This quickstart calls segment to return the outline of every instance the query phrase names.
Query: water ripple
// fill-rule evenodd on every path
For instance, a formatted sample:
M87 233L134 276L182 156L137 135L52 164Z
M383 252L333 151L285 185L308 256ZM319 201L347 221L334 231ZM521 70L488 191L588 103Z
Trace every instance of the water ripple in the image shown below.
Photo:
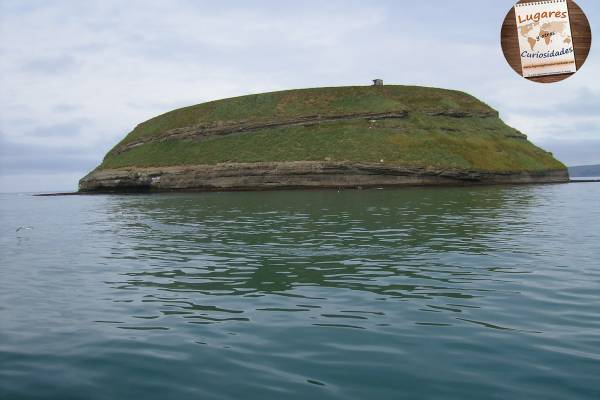
M121 398L143 393L145 398L340 398L389 397L464 398L600 398L597 372L600 368L600 270L596 261L600 258L600 185L569 185L352 191L331 191L41 198L0 197L2 216L0 247L3 265L0 271L0 397L60 398L64 397ZM31 225L31 229L15 237L15 227Z

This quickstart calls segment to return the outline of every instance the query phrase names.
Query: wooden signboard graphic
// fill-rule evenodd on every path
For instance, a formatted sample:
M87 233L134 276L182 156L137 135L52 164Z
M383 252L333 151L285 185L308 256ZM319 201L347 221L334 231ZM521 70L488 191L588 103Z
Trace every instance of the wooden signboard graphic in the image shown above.
M502 48L507 61L516 72L532 81L547 83L560 81L569 77L579 70L584 63L589 53L591 45L591 31L589 23L581 8L572 0L522 0L511 9L506 17L502 28L501 37Z

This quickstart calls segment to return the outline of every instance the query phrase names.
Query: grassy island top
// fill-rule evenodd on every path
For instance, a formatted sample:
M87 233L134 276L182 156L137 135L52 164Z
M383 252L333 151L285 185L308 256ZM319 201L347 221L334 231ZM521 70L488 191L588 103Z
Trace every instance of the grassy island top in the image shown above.
M460 91L413 86L388 85L382 86L327 87L289 90L249 95L213 101L174 110L153 118L140 124L127 136L126 140L130 141L176 128L214 122L228 123L239 122L261 122L279 119L287 119L311 115L335 115L368 112L423 111L452 110L470 112L494 112L492 108L474 97Z
M411 86L370 86L332 87L291 90L251 95L213 101L168 112L141 123L107 154L99 169L229 163L249 163L271 161L342 161L409 165L448 169L463 169L487 171L513 171L563 169L564 165L528 141L525 135L503 123L495 110L474 97L459 91ZM379 113L380 118L370 116Z

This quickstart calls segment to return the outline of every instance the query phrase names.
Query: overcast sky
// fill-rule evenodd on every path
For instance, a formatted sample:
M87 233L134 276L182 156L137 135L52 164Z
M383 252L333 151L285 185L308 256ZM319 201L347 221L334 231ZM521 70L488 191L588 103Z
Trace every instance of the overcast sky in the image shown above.
M585 65L576 75L560 83L546 85L533 83L520 78L505 62L499 42L501 24L513 2L509 0L483 1L479 0L373 1L199 1L195 0L141 1L79 0L68 1L0 0L0 192L76 190L78 179L98 165L104 154L138 123L175 108L216 99L266 91L317 86L369 85L372 78L381 77L386 83L433 86L467 91L499 110L504 121L527 134L532 141L550 151L568 165L600 163L600 62L597 48L593 48ZM586 11L595 36L600 38L600 3L596 0L578 0L578 4Z

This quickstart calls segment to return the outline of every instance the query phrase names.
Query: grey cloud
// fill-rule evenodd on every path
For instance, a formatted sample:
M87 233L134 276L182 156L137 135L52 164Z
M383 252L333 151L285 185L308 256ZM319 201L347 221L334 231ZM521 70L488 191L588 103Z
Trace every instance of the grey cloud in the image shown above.
M536 142L540 146L548 151L552 152L554 156L569 166L580 165L600 164L600 138L583 141L566 138L564 139L543 139Z
M33 73L39 73L51 75L62 74L72 72L80 64L70 55L60 54L49 56L36 58L26 62L20 67L25 71Z
M583 137L598 137L600 140L600 121L576 120L565 120L564 122L553 124L548 124L544 131L544 133L550 137L555 137L559 136L576 138L580 140Z
M596 91L586 87L577 90L575 97L557 104L552 103L552 107L546 104L546 99L542 99L536 104L529 106L517 106L510 104L505 104L503 108L515 114L526 115L549 115L554 116L559 115L577 117L585 116L596 117L600 117L600 91Z
M84 126L90 122L85 119L81 118L76 120L46 125L37 126L26 133L26 135L30 136L43 137L71 137L76 136L80 134Z
M81 109L81 107L73 104L69 104L61 103L62 104L58 104L53 107L52 108L53 111L59 113L67 113L77 111Z
M13 0L11 1L4 1L0 3L0 9L3 13L8 14L12 14L16 16L22 15L33 11L43 6L45 1L41 0L35 0L25 1Z
M77 172L83 170L90 170L98 164L98 159L96 155L83 153L79 149L71 148L56 148L40 145L29 145L11 142L4 138L0 134L0 175L9 175L35 173L40 173L45 174L59 172Z
M576 99L558 106L556 111L569 114L583 115L600 116L600 91L594 91L588 88L581 88Z

